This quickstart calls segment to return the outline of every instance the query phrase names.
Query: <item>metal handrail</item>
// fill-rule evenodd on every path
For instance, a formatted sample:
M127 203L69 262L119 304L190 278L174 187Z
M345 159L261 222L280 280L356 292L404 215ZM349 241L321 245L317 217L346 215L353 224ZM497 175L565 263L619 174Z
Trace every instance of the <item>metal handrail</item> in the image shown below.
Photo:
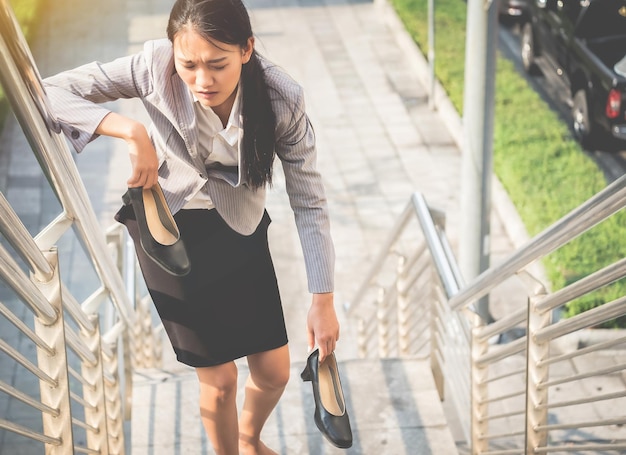
M0 193L0 211L4 214L0 221L0 232L6 232L5 238L29 265L30 270L41 270L45 278L52 276L52 269L44 257L34 240L27 234L27 230L2 193Z
M1 0L0 17L0 69L0 82L30 145L64 210L63 217L73 221L73 226L77 229L102 281L112 294L112 300L121 318L129 325L133 324L132 306L124 290L125 285L107 249L100 226L92 208L85 188L65 139L60 133L61 127L54 116L47 100L40 76L29 49L7 0Z
M46 322L50 323L57 319L57 315L54 309L41 294L33 283L26 278L21 272L21 268L4 247L0 245L0 276L12 289L16 290L36 316Z
M416 268L395 273L394 259L422 255L424 241L427 246L433 288L431 293L402 288L404 293L410 295L412 304L429 309L433 321L430 326L431 334L408 334L409 339L396 342L422 347L423 343L418 336L430 341L430 356L433 375L442 399L452 400L472 454L555 453L563 451L623 450L626 445L626 432L621 432L604 443L602 434L595 434L592 429L624 425L623 415L607 415L592 422L574 421L568 413L572 406L584 406L626 396L626 389L550 403L549 391L565 385L579 388L586 380L626 372L626 363L622 362L560 377L550 375L550 369L626 343L626 336L622 335L579 349L553 344L563 337L626 315L626 295L568 319L554 320L553 312L574 300L626 277L626 258L609 265L553 293L548 293L545 286L528 271L531 265L567 244L626 206L626 176L623 176L522 246L507 259L465 284L446 237L444 221L440 213L429 208L422 194L414 193L347 310L351 316L359 314L359 340L371 340L364 333L376 333L364 321L385 326L378 343L388 347L380 351L395 355L387 348L393 345L391 329L395 327L393 320L382 320L381 316L394 314L395 289L416 273ZM490 294L506 281L516 276L529 304L488 325L474 312L473 304L479 299ZM364 311L364 305L377 287L384 297L384 313L378 310L377 317L369 317ZM566 441L557 435L558 431L584 427L589 434L588 440ZM415 224L420 235L418 243L403 241L403 236L415 239ZM559 415L563 422L548 422L548 412ZM511 333L517 333L517 339L505 341ZM358 351L367 354L367 346L360 346ZM408 336L396 330L399 340ZM512 380L519 381L519 387L510 385ZM415 258L412 262L423 264L422 259ZM380 284L383 274L387 282Z
M353 308L357 307L367 294L376 276L381 271L388 256L400 236L407 227L412 217L416 216L419 220L428 245L436 250L433 259L437 264L437 271L442 277L442 281L448 295L455 295L459 289L460 274L458 268L451 265L454 261L449 260L451 250L448 245L444 244L439 234L441 227L433 220L437 218L442 219L442 214L428 207L423 196L419 193L414 193L392 229L386 241L382 246L368 273L351 301L345 304L345 309L348 314L352 314Z
M514 275L535 261L556 250L623 208L626 200L626 175L614 181L604 189L529 241L519 249L506 261L485 271L460 291L455 294L449 294L451 308L456 309L488 294L497 284Z
M43 444L46 448L60 454L82 453L125 454L123 418L129 419L132 382L130 346L137 326L141 326L142 343L147 347L135 355L135 365L153 366L155 347L147 348L159 334L159 328L153 328L147 304L136 288L137 262L130 243L118 224L104 233L100 227L60 126L51 111L36 65L7 0L0 0L0 81L15 116L51 188L61 205L62 212L35 237L31 235L7 199L0 191L0 232L19 258L15 258L0 244L0 279L12 289L20 304L30 309L34 315L32 327L0 302L0 314L27 340L33 343L38 355L35 360L0 338L0 348L15 365L20 365L40 383L40 397L33 397L19 389L19 384L10 385L0 380L0 392L24 403L40 413L39 426L43 420L43 432L31 429L23 424L0 418L0 428ZM92 264L100 283L95 291L82 303L76 299L67 285L60 278L56 243L71 227ZM86 441L79 446L73 443L73 425L86 432ZM73 415L74 406L82 407L80 420ZM73 378L82 386L74 392L69 377Z

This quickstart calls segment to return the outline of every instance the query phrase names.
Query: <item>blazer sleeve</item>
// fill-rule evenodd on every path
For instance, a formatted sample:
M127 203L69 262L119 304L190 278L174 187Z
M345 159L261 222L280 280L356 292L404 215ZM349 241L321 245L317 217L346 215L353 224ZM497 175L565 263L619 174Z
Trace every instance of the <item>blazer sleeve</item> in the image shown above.
M304 93L301 87L294 82L283 88L283 101L274 104L277 121L277 135L276 152L281 162L285 174L286 188L294 215L303 251L310 293L332 292L334 288L334 275L335 253L330 231L330 225L327 201L321 175L316 168L317 155L314 130L305 111Z
M123 98L131 98L144 97L152 90L149 68L144 51L131 56L123 57L107 63L94 62L63 72L51 77L44 79L44 87L51 104L54 113L61 126L64 133L77 152L81 152L88 143L97 137L95 131L105 116L112 111L101 104Z

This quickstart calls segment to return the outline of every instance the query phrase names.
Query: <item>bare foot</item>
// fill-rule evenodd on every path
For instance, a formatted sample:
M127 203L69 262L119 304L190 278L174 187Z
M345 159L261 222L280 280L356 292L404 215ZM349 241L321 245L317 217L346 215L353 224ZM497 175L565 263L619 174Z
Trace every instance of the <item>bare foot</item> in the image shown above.
M279 455L278 453L269 448L261 441L259 441L256 447L248 443L242 444L241 440L239 446L241 455Z

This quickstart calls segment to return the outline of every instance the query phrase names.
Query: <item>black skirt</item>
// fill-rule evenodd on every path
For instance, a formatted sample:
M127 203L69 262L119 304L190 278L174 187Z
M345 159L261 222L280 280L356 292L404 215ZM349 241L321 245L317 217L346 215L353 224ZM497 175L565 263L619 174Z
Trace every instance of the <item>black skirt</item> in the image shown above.
M131 207L123 207L116 216L117 220L125 224L134 242L138 259L147 287L179 361L193 367L206 367L220 364L252 354L274 349L288 343L281 301L274 268L268 247L267 229L271 221L267 211L253 235L245 236L233 231L215 210L182 210L174 215L191 262L191 272L183 277L171 276L146 256L140 245L136 220Z

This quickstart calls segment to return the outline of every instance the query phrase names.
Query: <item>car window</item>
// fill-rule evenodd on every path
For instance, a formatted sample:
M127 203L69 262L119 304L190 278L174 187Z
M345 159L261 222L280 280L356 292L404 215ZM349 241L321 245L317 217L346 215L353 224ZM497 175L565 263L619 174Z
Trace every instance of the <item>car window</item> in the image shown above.
M580 18L580 22L576 28L576 35L585 39L593 39L621 35L626 35L626 0L590 0L588 4Z

